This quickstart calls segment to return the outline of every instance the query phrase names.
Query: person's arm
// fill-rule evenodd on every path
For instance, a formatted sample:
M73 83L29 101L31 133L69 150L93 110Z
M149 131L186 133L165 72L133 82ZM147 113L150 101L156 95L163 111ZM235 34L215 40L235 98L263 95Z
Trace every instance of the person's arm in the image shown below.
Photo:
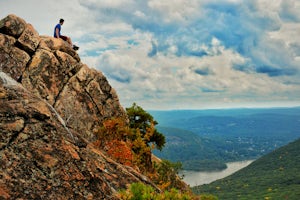
M59 38L59 29L57 27L55 30L56 34L56 38Z

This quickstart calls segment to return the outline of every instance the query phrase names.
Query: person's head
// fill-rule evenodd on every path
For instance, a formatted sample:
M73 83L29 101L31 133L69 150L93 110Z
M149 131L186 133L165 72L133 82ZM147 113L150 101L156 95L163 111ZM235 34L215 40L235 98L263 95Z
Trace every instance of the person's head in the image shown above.
M62 25L64 23L64 19L61 18L59 21L60 24Z

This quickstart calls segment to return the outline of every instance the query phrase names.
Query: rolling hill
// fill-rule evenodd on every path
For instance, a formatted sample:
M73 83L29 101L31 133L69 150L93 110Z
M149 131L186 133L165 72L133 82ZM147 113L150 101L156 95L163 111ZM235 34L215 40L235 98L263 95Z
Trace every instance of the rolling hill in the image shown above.
M300 139L297 140L266 155L255 161L247 167L237 172L230 176L207 185L197 186L192 188L195 193L198 194L209 193L215 195L221 199L288 199L300 199L300 193Z
M174 162L182 162L182 165L185 170L204 171L210 171L221 170L226 168L225 159L234 159L234 154L233 156L230 152L226 152L221 149L223 149L222 145L226 146L222 141L216 142L216 140L209 139L198 135L192 132L176 128L164 127L158 127L158 130L164 134L166 138L166 144L162 151L154 150L154 154L161 158L173 161Z
M159 124L156 128L166 136L167 142L162 152L153 152L159 157L173 161L179 161L183 163L184 169L204 171L223 169L225 162L256 159L300 137L300 107L292 108L236 109L204 110L183 110L161 111L149 111Z

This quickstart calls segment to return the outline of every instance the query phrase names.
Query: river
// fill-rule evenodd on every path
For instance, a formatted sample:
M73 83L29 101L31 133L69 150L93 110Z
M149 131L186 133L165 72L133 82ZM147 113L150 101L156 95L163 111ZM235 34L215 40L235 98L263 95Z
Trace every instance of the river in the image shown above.
M221 179L232 174L237 171L247 166L253 162L253 160L248 160L246 161L242 161L226 163L227 164L227 168L225 170L212 172L206 172L188 171L184 170L181 172L181 176L183 174L184 176L183 181L185 182L192 187L197 185L201 185L210 183L216 180Z

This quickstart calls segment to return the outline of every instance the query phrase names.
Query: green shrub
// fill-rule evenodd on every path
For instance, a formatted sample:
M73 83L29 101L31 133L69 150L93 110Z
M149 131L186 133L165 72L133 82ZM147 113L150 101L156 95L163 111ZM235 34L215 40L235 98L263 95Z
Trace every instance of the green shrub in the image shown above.
M119 198L120 198L124 200L194 200L199 199L199 198L187 192L181 192L175 189L174 188L168 191L164 191L163 193L160 193L156 191L150 186L145 185L141 183L134 183L130 185L129 189L121 191L119 194ZM214 199L206 199L209 200L216 200Z
M200 199L203 200L217 200L219 199L215 196L210 194L202 194L201 196L200 194Z
M182 181L181 182L182 177L179 177L178 173L182 168L182 166L180 162L173 163L173 162L167 160L163 160L159 163L156 163L155 165L155 169L157 173L157 174L156 178L153 178L154 183L158 185L162 190L168 190L172 188L177 188L179 189L184 187Z

